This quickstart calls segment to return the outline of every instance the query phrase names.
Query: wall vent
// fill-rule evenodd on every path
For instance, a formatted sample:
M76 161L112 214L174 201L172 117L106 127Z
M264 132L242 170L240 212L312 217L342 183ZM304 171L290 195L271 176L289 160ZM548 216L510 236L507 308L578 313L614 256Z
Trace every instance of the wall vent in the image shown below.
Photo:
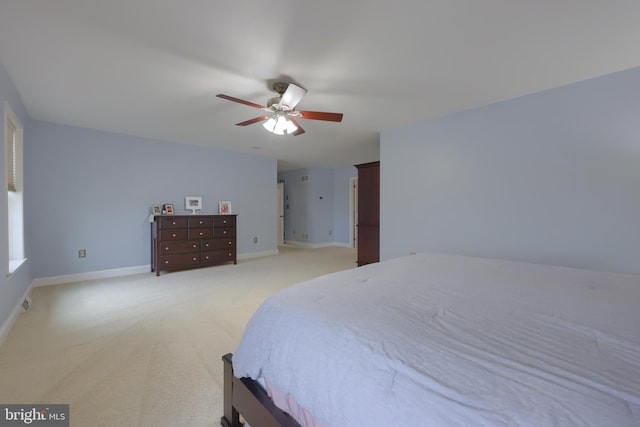
M310 176L308 175L305 175L301 176L301 181L304 182L309 182L310 180Z

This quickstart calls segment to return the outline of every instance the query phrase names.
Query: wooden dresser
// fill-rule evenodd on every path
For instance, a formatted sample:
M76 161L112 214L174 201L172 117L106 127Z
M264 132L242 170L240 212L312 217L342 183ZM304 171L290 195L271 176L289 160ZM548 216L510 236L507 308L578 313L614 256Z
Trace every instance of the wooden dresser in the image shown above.
M161 271L165 271L203 267L230 262L237 264L236 235L236 215L155 215L151 224L151 271L159 275Z
M358 170L358 197L357 252L357 265L361 266L379 261L379 220L380 216L379 212L380 198L380 162L372 162L370 163L355 165Z

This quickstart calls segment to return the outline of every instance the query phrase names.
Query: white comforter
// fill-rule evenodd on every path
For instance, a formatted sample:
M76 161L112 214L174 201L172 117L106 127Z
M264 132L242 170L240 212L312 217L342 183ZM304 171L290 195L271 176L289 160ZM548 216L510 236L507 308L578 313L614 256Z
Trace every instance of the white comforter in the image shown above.
M235 376L266 379L282 391L290 394L314 416L329 427L422 426L590 426L613 427L640 426L640 276L625 275L442 254L418 254L325 276L287 288L269 298L255 313L233 358Z

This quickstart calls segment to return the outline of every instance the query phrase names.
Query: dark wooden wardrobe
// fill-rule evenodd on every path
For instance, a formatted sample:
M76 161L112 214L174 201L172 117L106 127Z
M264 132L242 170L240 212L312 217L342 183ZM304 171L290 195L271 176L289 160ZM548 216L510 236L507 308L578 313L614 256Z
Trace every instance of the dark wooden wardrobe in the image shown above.
M358 214L357 237L357 264L360 266L379 261L379 227L380 179L380 161L356 165L355 166L358 170Z

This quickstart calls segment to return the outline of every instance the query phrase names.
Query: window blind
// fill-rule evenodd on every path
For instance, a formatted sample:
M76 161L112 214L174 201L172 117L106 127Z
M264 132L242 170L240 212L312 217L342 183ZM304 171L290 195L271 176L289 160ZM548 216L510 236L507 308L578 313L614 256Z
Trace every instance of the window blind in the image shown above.
M16 127L10 120L6 122L7 126L7 173L8 191L15 192L17 191L16 186L17 179L16 174Z

